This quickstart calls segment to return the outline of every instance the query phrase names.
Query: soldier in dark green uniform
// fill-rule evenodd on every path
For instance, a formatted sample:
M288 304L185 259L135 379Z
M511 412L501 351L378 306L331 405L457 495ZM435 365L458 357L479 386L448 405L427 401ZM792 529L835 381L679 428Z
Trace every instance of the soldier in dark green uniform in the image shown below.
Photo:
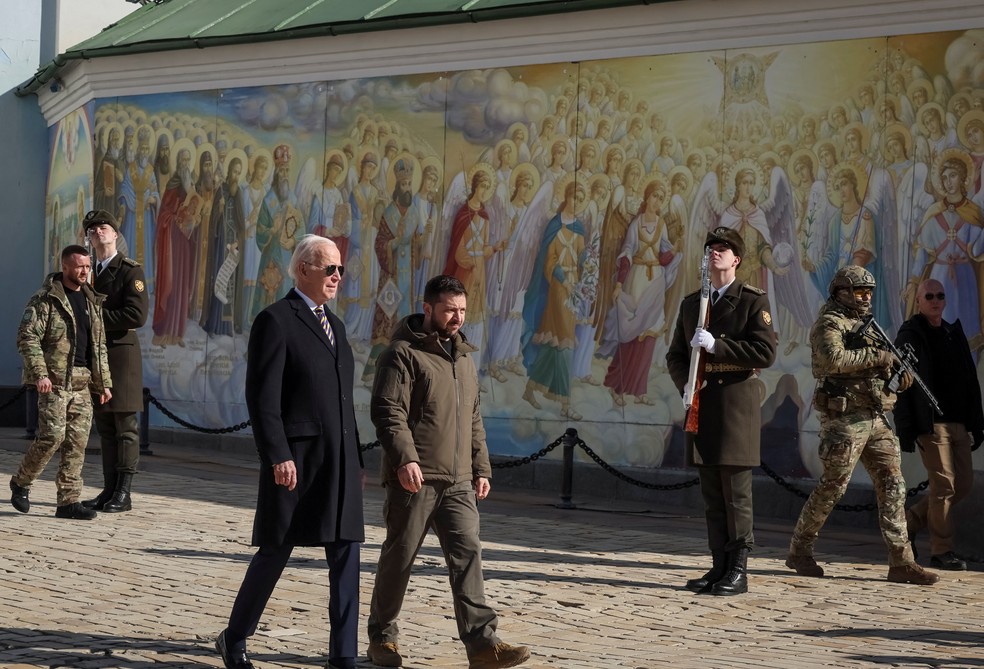
M855 333L863 317L870 314L875 282L873 275L863 267L849 264L836 272L829 286L829 296L811 330L812 372L817 381L813 404L819 414L821 427L819 453L824 472L801 512L792 536L786 565L802 576L821 577L824 573L814 558L814 548L819 532L833 508L845 492L856 464L860 460L871 478L876 496L881 533L889 552L888 581L932 585L939 577L916 564L908 537L904 512L906 489L902 474L899 443L884 413L895 406L896 394L888 389L885 382L898 362L893 353L878 348ZM902 392L912 383L912 375L905 374L899 387Z
M694 592L731 595L747 592L747 555L753 545L752 469L760 465L760 396L756 370L773 364L776 352L776 341L767 297L761 289L743 283L735 278L745 248L738 231L719 226L707 235L704 247L711 249L710 263L711 295L710 318L706 328L698 327L700 293L695 291L683 299L666 359L672 379L682 394L687 383L692 348L701 347L706 350L704 377L706 384L699 392L699 428L696 435L687 434L688 461L698 468L713 566L704 576L688 581L686 587Z
M95 410L94 419L100 439L104 481L104 487L97 497L83 503L88 508L108 512L131 511L131 483L138 466L139 442L137 414L143 407L141 349L136 329L143 326L148 316L148 298L143 269L137 262L117 252L118 222L109 212L96 210L86 214L83 223L95 254L94 289L105 296L102 309L110 369L114 380L113 399Z
M18 512L26 513L30 510L29 489L56 451L61 454L56 478L57 498L56 517L73 519L93 519L97 513L84 507L79 500L82 492L82 468L92 420L92 396L98 396L100 404L112 399L112 384L100 311L102 296L95 293L86 282L91 265L87 249L71 244L61 254L62 271L48 275L41 289L28 300L17 335L17 347L24 360L23 383L36 386L38 393L38 422L37 435L10 481L11 503Z

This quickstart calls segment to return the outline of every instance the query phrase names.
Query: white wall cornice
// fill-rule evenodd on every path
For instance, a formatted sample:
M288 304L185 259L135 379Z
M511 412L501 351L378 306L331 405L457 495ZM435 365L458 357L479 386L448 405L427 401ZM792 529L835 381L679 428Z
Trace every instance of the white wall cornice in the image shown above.
M58 74L64 90L52 92L45 86L37 94L49 125L94 98L358 78L664 54L920 33L984 27L984 4L977 0L682 0L669 3L480 23L450 25L400 30L99 58L72 62Z

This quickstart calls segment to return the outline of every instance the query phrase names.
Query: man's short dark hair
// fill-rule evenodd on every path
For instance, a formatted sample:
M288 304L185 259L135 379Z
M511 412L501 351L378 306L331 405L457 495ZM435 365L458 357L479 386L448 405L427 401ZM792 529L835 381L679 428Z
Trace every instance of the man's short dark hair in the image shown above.
M467 292L462 282L455 277L448 275L438 275L428 281L425 288L423 301L428 304L433 305L439 301L442 295L446 294L467 296Z
M89 255L89 251L80 245L69 245L62 250L61 257L62 262L65 262L71 255Z

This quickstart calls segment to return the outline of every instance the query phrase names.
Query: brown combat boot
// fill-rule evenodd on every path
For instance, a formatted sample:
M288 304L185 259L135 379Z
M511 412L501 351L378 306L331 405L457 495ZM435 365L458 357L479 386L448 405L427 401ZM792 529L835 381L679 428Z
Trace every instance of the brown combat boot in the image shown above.
M939 577L936 573L925 570L916 563L899 566L891 566L888 573L887 580L891 582L900 583L909 583L919 585L932 585L939 581Z
M369 645L367 653L368 658L375 666L390 667L401 667L403 663L403 659L400 654L398 644L394 642L371 641Z
M809 555L789 555L785 562L786 566L795 570L798 575L809 577L824 577L824 570L817 564L813 556Z
M531 654L527 646L513 646L504 642L500 642L493 645L484 647L469 656L469 669L503 669L517 666L527 661Z

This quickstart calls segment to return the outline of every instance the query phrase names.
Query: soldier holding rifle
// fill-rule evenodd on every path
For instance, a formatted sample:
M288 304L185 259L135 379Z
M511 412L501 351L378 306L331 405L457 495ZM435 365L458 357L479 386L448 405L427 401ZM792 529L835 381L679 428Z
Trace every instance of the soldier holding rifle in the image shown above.
M740 234L731 228L719 227L708 233L704 247L709 250L706 281L710 281L709 299L703 301L699 290L684 297L666 359L669 371L679 391L689 400L687 446L688 462L698 468L713 567L702 577L689 580L685 586L693 592L728 596L747 592L747 556L753 545L752 469L760 464L760 395L757 385L757 370L774 363L776 346L767 296L762 290L735 279L745 248ZM699 366L696 387L690 389L691 348L700 349L694 363ZM706 312L701 313L701 302L707 303Z
M899 444L884 414L895 406L896 392L904 392L915 380L910 361L902 360L884 332L870 317L875 281L873 275L863 267L850 265L837 270L829 286L829 296L811 330L812 370L817 382L813 405L819 413L821 427L819 453L824 472L801 512L793 533L786 565L802 576L821 577L824 573L814 558L814 547L820 530L835 505L845 492L856 464L860 460L871 478L876 495L881 532L889 553L888 581L931 586L939 576L923 569L915 562L907 535L904 508L906 485L902 475Z

